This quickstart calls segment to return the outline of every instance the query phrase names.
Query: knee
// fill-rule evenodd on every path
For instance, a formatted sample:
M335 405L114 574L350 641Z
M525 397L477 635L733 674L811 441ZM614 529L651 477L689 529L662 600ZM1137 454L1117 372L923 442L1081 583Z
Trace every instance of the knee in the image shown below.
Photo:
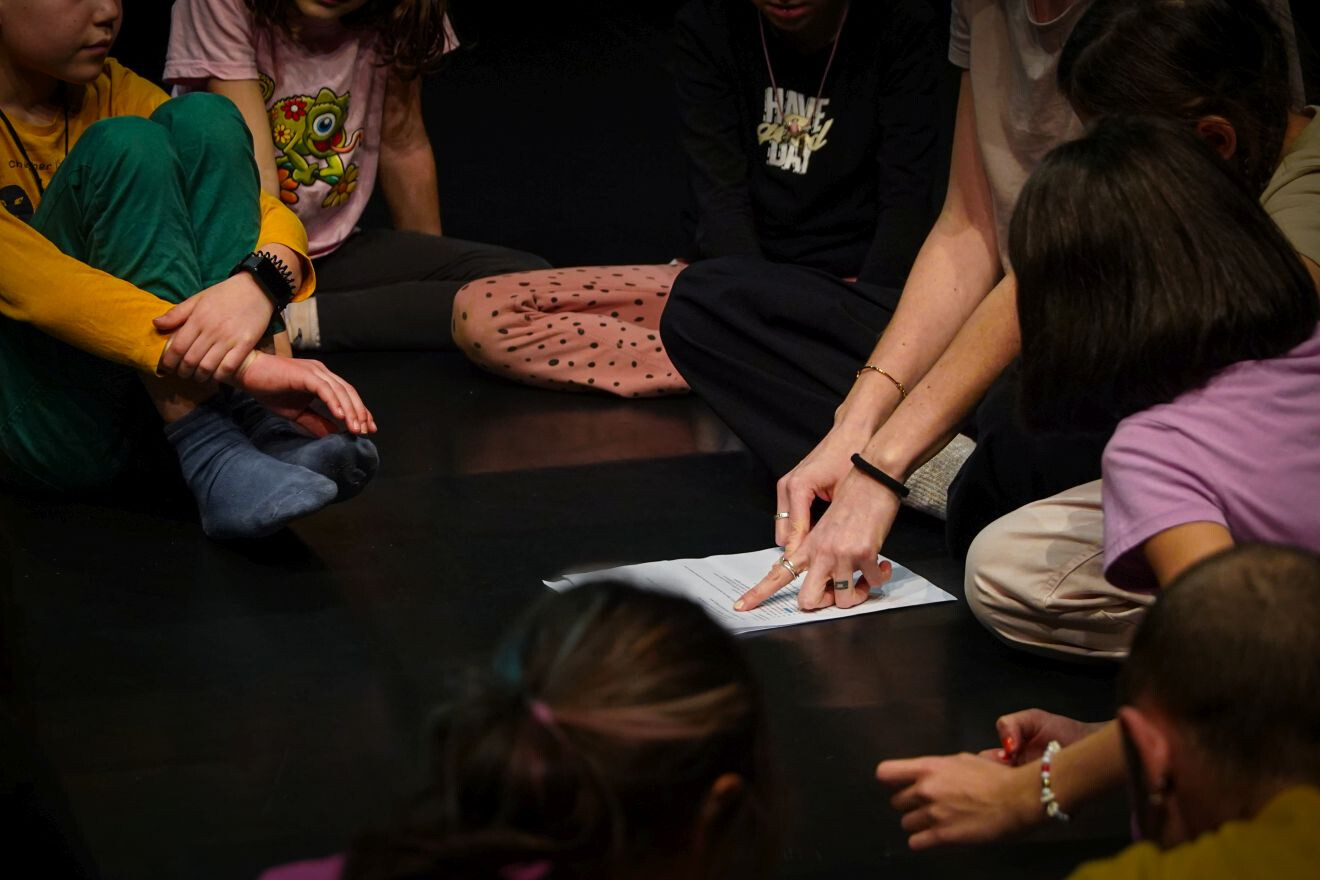
M236 106L227 97L205 92L194 92L171 99L156 109L149 119L169 133L175 144L186 145L190 151L203 152L232 149L250 155L253 148L252 136Z
M173 145L167 131L148 119L130 115L99 120L92 124L79 139L70 156L76 162L111 169L118 176L139 168L158 174L163 162L177 161Z
M686 268L675 278L660 323L661 334L666 346L680 348L688 344L700 345L707 332L736 314L747 316L750 305L747 301L745 280L752 261L741 257L729 257L701 261Z
M1002 519L993 522L980 531L967 549L964 579L965 599L973 615L984 625L994 631L1000 631L999 622L1006 616L1011 616L1012 608L1019 603L1006 601L1008 592L1015 580L1012 576L1006 576L1006 563L1011 562L1014 555L1008 530Z
M453 339L458 348L470 359L478 364L490 362L502 339L500 320L505 309L495 303L498 285L493 283L497 279L482 279L468 283L458 290L453 303L451 325Z

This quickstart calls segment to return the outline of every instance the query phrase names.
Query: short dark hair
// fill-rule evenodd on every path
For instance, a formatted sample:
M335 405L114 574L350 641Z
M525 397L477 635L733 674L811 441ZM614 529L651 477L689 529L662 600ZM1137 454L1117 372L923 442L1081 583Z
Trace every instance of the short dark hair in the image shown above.
M1097 0L1078 21L1061 54L1057 74L1061 90L1079 114L1096 116L1108 114L1143 115L1175 119L1190 125L1206 115L1221 115L1232 124L1238 140L1232 162L1258 194L1265 189L1279 161L1292 97L1289 61L1282 31L1270 11L1257 0Z
M1280 782L1320 782L1320 557L1302 550L1268 545L1244 545L1210 557L1193 566L1162 591L1135 634L1129 657L1119 676L1119 703L1130 705L1145 698L1164 710L1187 734L1228 785Z
M443 58L446 42L445 14L448 0L368 0L361 8L345 16L342 21L345 27L376 35L376 51L380 65L389 68L403 79L413 79L424 73L434 72ZM296 0L245 0L258 26L279 28L287 33L297 13Z
M549 862L554 878L602 878L626 876L640 866L690 850L700 808L716 779L727 773L739 773L746 787L722 822L702 859L712 877L761 876L768 866L764 714L754 678L734 639L691 602L614 583L596 583L549 596L536 605L499 651L494 668L440 716L431 741L431 781L391 826L361 836L350 852L346 877L352 880L440 877L452 880L505 877L510 866Z
M1037 429L1099 429L1200 386L1221 369L1237 362L1278 356L1308 339L1320 317L1320 302L1300 258L1242 181L1195 134L1173 123L1153 119L1108 117L1097 120L1083 138L1060 146L1047 155L1021 192L1010 227L1009 256L1017 277L1023 417Z

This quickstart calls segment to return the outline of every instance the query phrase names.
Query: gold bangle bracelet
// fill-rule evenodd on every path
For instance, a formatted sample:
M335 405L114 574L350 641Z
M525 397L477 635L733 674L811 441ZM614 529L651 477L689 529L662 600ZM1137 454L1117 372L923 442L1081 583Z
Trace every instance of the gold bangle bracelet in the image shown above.
M904 385L892 375L880 367L868 363L856 372L855 379L860 377L864 371L873 371L883 376L891 382L896 387L900 394L900 399L905 400L908 395L907 391Z

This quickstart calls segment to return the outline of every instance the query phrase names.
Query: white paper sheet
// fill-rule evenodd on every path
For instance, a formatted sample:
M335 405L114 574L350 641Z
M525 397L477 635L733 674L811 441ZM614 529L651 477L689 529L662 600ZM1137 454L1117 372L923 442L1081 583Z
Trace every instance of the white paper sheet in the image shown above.
M752 611L734 612L733 603L767 574L782 552L778 547L760 551L695 559L669 560L631 565L578 574L569 574L544 584L552 589L560 591L602 580L616 580L641 588L683 596L703 606L714 620L734 633L743 633L954 600L951 595L897 563L893 563L893 576L883 589L873 589L867 601L850 609L828 608L810 612L799 611L797 600L800 579Z

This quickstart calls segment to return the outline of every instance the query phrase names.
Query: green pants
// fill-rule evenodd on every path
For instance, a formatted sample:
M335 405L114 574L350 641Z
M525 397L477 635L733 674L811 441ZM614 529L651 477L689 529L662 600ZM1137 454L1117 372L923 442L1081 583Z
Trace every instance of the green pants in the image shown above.
M119 117L98 121L86 130L53 178L32 220L33 227L69 256L125 280L173 305L224 279L257 240L260 225L259 184L249 132L239 112L228 99L208 94L194 94L167 101L149 118ZM145 442L161 432L138 373L60 342L27 324L0 317L0 476L25 485L64 490L103 488L124 474ZM60 278L52 278L50 296L59 296Z

